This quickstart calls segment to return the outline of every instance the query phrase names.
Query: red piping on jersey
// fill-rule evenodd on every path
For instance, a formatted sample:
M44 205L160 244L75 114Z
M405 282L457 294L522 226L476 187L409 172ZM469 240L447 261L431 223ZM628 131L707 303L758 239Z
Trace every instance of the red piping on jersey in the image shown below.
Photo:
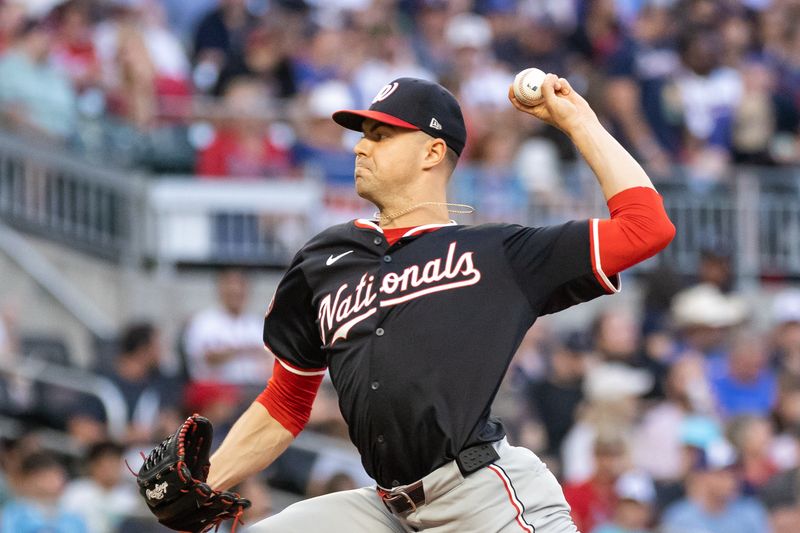
M535 529L524 521L522 517L524 506L523 508L521 502L517 503L518 499L515 500L515 493L512 493L513 487L504 472L498 467L494 465L489 465L488 468L494 472L499 477L503 484L508 498L516 513L516 521L525 533L535 533Z
M607 293L612 294L621 291L621 280L617 279L616 287L603 270L602 266L602 262L598 240L599 219L591 219L589 224L590 252L592 269L596 279Z
M325 372L310 374L306 373L300 374L286 367L284 362L276 359L273 370L273 374L265 390L256 398L256 402L264 406L272 417L286 429L296 437L302 430L309 420L311 409Z
M295 374L303 376L312 375L324 374L327 369L326 367L320 368L313 368L309 369L303 368L298 367L290 363L282 358L275 356L275 361L283 366L287 370Z
M370 229L380 232L378 233L383 233L383 229L379 225L372 221L367 219L357 219L353 222L356 227L364 229Z
M366 219L357 219L353 222L356 227L364 229L371 229L379 232L385 235L386 239L390 246L399 240L404 237L433 231L443 227L456 225L456 222L452 221L446 224L430 224L401 228L393 228L383 229L374 221Z
M618 291L608 282L608 278L654 255L665 248L674 239L675 229L664 208L662 197L651 187L633 187L619 192L607 201L611 219L601 220L592 220L590 224L590 234L592 266L596 276L601 285L612 292Z
M432 231L444 227L457 225L457 223L451 220L451 221L445 224L430 224L422 225L410 228L407 232L402 235L403 237L410 236L417 233L424 233Z

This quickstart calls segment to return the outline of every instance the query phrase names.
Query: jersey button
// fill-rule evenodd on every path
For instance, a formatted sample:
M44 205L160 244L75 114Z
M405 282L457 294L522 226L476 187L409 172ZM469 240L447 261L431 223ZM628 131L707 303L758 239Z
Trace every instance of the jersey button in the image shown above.
M392 259L391 256L387 255L383 257L384 262L389 263L393 260Z
M379 237L375 237L373 241L373 242L375 245L379 245L382 244L383 240L383 239Z
M384 329L379 327L379 328L376 329L375 332L377 336L383 336L385 332L385 330Z
M378 390L380 386L380 383L377 381L373 381L370 386L372 390Z
M400 486L400 482L397 480L393 480L391 483L392 487L396 487Z
M383 444L385 441L385 439L383 435L381 434L379 435L378 435L376 439L378 443Z

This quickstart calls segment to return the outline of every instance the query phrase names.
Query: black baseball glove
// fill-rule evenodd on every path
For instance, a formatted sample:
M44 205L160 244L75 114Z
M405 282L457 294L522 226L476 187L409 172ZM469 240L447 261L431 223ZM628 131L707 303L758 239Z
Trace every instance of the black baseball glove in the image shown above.
M151 451L137 474L137 484L151 511L162 525L177 531L200 533L208 531L227 519L234 519L234 525L239 522L243 512L251 503L234 492L212 490L205 482L210 468L209 455L212 437L212 425L208 419L196 414L188 418L176 432Z

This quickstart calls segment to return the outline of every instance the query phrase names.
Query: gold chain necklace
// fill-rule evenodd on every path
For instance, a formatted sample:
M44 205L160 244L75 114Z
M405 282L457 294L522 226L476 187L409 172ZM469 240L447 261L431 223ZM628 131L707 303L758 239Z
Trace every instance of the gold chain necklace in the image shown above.
M421 207L430 205L437 206L446 206L448 213L461 214L470 214L475 212L475 207L465 204L427 201L429 202L422 202L388 215L384 215L378 211L374 212L374 217L382 223L388 223L397 218ZM455 208L462 208L460 209L452 209Z

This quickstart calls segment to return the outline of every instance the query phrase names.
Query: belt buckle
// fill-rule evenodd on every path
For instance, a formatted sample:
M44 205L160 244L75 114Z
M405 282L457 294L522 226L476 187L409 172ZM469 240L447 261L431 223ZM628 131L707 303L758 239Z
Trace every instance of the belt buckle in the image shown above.
M409 509L402 511L398 511L394 506L395 502L399 500L404 501L410 506L410 512L417 512L417 506L409 495L402 490L394 492L385 492L382 496L384 503L396 513L401 514L409 511Z
M404 498L411 508L411 512L415 512L417 511L417 507L413 500L412 499L406 492L402 491L398 491L394 496L400 496ZM402 511L405 512L407 511Z

